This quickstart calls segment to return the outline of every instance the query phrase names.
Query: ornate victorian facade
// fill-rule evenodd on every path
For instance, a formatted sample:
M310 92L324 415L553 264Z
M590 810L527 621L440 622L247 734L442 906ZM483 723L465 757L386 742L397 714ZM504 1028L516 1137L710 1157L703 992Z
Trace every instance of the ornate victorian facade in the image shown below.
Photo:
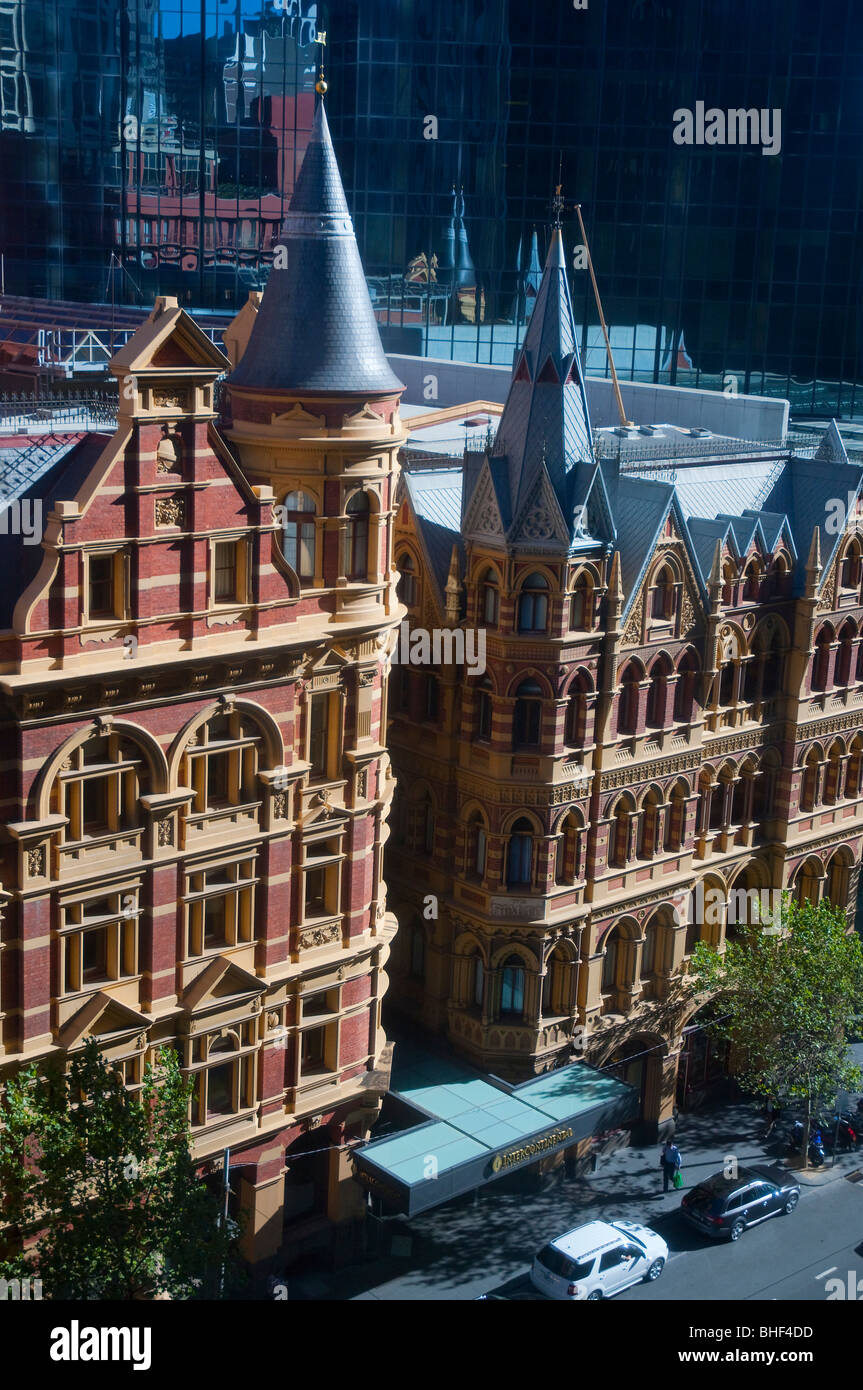
M363 1214L362 1195L350 1176L349 1146L368 1134L387 1084L380 1006L394 918L386 912L380 862L393 781L383 743L386 674L381 654L401 613L390 568L392 491L398 464L400 390L380 347L322 108L279 243L286 254L260 306L242 314L221 422L214 407L214 384L229 364L173 300L163 299L113 363L122 410L117 435L74 439L18 489L43 506L43 547L3 537L7 601L0 644L4 744L0 1067L4 1070L97 1040L134 1087L158 1046L173 1046L195 1084L191 1119L197 1154L205 1167L231 1147L231 1185L246 1216L244 1252L257 1261L281 1247L284 1224L307 1210L343 1223Z
M849 461L834 425L812 459L728 441L679 450L672 471L658 452L648 468L626 463L626 427L592 444L560 236L557 230L493 449L488 455L466 454L463 469L404 473L396 533L400 589L413 626L486 629L487 669L402 667L394 674L390 739L399 792L386 873L400 928L393 965L398 1006L484 1068L507 1078L526 1077L580 1056L641 1086L643 1119L658 1125L705 1080L710 1067L685 981L688 958L699 936L720 946L770 889L828 898L853 912L863 833L863 521L858 500L863 469Z

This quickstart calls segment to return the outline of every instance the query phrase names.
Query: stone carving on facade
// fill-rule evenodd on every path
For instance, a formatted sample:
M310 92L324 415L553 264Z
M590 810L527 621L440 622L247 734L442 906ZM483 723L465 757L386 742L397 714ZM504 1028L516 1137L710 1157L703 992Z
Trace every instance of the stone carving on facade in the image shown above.
M639 596L625 627L622 640L626 645L637 645L641 644L644 603L643 591Z
M166 817L159 820L157 824L157 838L159 846L168 846L173 845L174 840L173 825L173 819L170 817Z
M701 767L704 755L699 750L641 765L638 769L639 781L649 781ZM631 785L633 778L633 769L621 769L601 774L601 789L606 790Z
M833 611L835 607L835 584L836 580L835 565L825 580L822 587L822 596L817 606L817 612L829 611Z
M367 795L368 769L358 769L356 781L356 793L358 798L365 799Z
M272 801L273 818L277 819L287 819L288 800L286 791L282 790L274 793Z
M375 669L366 669L358 671L358 683L360 688L368 688L374 685L375 679Z
M155 508L155 525L160 526L179 526L183 524L184 514L184 506L183 499L179 497L165 497L156 499Z
M44 877L46 872L47 857L45 844L28 849L27 854L27 859L28 873L30 877Z
M325 926L312 928L301 931L300 940L301 949L307 949L324 946L341 940L341 929L339 923L330 923Z
M174 390L157 390L153 391L153 404L155 408L183 411L188 410L188 397L186 392Z

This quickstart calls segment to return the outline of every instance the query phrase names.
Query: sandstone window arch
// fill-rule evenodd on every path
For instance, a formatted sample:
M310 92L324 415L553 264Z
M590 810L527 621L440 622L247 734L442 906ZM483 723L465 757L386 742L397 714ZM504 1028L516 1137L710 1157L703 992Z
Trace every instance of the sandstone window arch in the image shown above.
M519 817L511 828L507 845L506 880L508 887L528 888L532 885L534 876L534 847L535 827L527 817Z
M521 587L518 600L518 631L522 633L527 632L547 632L549 609L549 584L547 579L541 572L535 571L528 575Z
M60 831L60 842L68 844L93 840L138 828L144 823L139 799L152 789L151 761L141 742L124 732L112 728L102 733L96 733L72 747L55 772L50 786L49 801L51 812L67 817L67 823Z
M488 567L483 572L480 578L478 589L478 609L481 621L487 628L498 628L500 613L500 587L499 576L493 568Z
M520 683L516 690L513 717L513 749L540 748L542 739L542 722L544 689L540 683L531 677Z
M409 609L418 605L418 581L415 562L413 556L407 551L403 551L398 559L397 566L400 575L397 587L397 596Z
M544 1015L558 1017L571 1016L576 1006L575 992L578 968L578 963L573 949L568 943L559 942L551 951L547 958L542 993L542 1009Z
M356 582L365 582L369 576L369 549L370 519L372 510L370 498L367 492L361 490L354 493L348 501L345 510L346 515L344 569L346 579Z
M571 592L569 617L570 621L570 629L574 631L584 631L593 629L594 593L594 584L593 577L588 570L582 570L577 573Z

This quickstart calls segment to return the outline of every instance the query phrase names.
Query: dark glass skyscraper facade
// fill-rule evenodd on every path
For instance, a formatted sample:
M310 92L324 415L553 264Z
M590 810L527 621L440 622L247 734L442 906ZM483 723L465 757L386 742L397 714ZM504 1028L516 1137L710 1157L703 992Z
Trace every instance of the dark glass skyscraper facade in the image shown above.
M863 188L863 10L851 0L576 0L537 6L511 0L338 0L326 15L309 0L0 0L3 169L0 241L9 293L146 303L159 290L196 307L231 308L266 279L273 241L311 125L318 33L325 28L329 115L379 320L391 348L508 365L525 325L545 250L550 198L562 168L565 235L588 372L605 371L605 356L572 203L580 202L621 376L790 396L797 411L860 413L863 387L861 192ZM679 143L682 113L691 113L693 144Z

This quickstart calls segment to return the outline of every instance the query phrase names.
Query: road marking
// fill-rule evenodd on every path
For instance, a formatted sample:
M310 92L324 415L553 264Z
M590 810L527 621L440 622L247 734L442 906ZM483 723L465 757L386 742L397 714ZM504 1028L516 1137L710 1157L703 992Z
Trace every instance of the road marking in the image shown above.
M814 1277L819 1280L834 1272L838 1267L834 1266L823 1271L815 1276Z

